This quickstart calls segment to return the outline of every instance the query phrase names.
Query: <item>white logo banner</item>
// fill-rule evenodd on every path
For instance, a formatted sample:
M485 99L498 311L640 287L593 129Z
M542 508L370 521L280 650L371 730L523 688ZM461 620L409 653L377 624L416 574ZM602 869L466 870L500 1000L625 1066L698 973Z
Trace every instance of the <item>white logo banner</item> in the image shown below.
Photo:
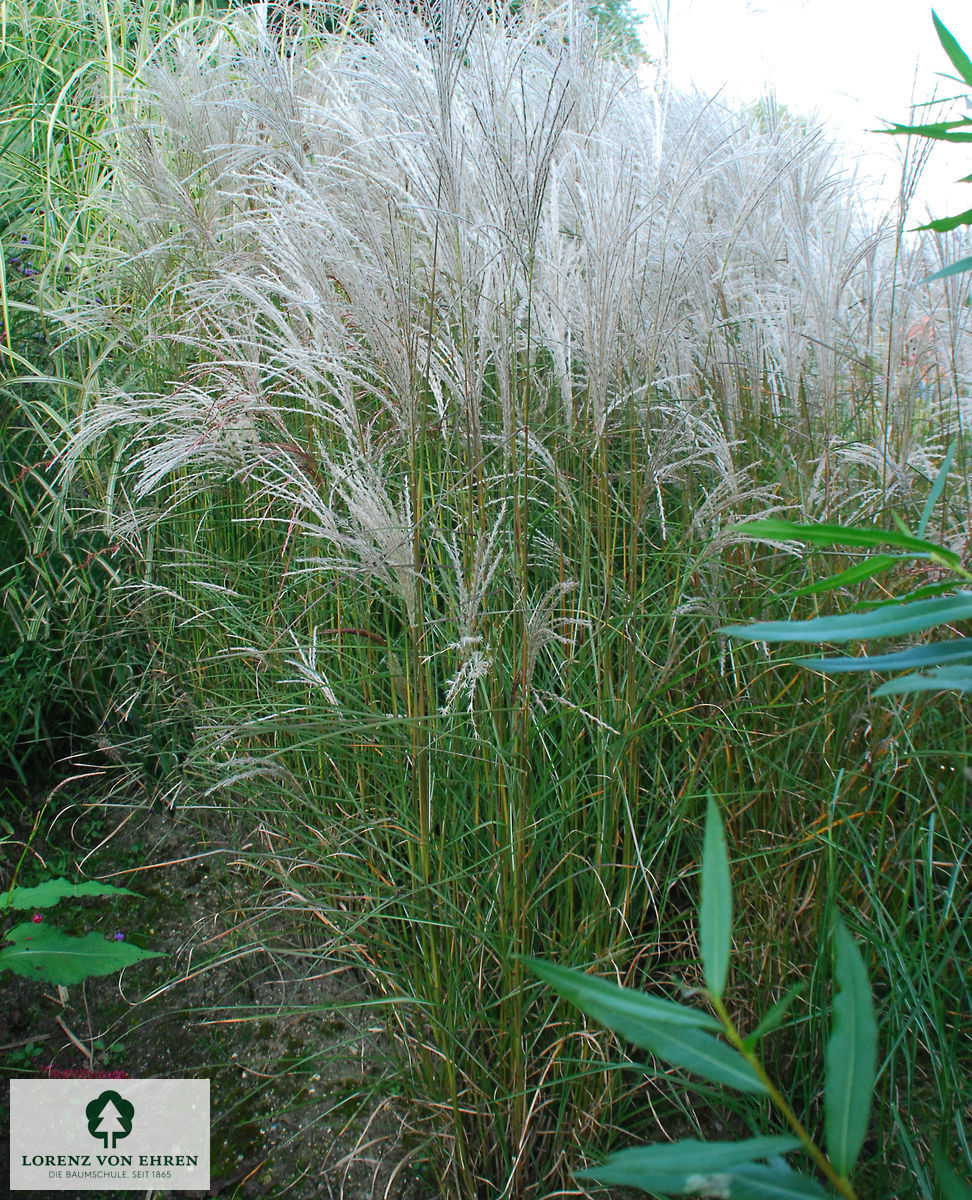
M108 1079L61 1080L10 1080L10 1188L15 1191L150 1190L208 1190L210 1183L210 1080Z

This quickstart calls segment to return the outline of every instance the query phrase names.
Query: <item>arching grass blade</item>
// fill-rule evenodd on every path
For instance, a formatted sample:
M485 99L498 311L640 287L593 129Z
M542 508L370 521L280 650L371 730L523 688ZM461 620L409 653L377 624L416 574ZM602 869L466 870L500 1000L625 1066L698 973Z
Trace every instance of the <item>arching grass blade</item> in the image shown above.
M935 506L943 491L951 465L957 449L957 442L953 441L948 448L943 463L936 476L923 509L918 528L918 536L923 538ZM960 218L954 218L956 222L964 223L972 223L972 210L963 216L970 218L968 222L964 221Z

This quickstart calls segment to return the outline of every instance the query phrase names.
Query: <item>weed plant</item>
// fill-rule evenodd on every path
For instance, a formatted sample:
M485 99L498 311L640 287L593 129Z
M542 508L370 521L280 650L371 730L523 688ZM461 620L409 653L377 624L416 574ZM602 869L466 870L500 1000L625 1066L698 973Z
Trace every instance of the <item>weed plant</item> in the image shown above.
M736 964L762 1008L801 976L815 986L816 929L836 900L867 911L869 967L896 1035L879 1075L875 1141L866 1145L861 1175L876 1196L895 1194L932 1136L949 1136L963 1077L955 1012L964 987L951 954L968 938L964 921L942 940L930 900L964 855L959 774L937 771L966 755L966 723L861 704L710 637L714 624L765 616L779 588L812 582L813 569L788 549L737 544L729 527L754 511L865 521L890 502L919 512L946 444L964 435L969 310L949 281L920 285L938 241L908 242L866 221L831 146L765 107L757 120L701 98L645 87L570 6L500 21L462 4L444 4L437 32L395 9L371 11L367 37L306 23L276 37L260 8L218 15L162 7L50 10L62 29L29 56L43 113L28 148L44 198L39 314L54 354L42 427L56 456L38 546L64 529L112 549L109 618L79 642L107 764L104 800L151 797L188 812L225 809L246 839L255 917L292 912L302 947L363 969L387 1018L397 1057L392 1079L440 1196L561 1196L576 1157L606 1148L644 1078L617 1068L617 1048L535 986L517 955L569 960L635 985L676 986L691 954L695 830L707 788L717 796L757 882L740 900ZM746 1097L729 1113L662 1074L648 1080L650 1106L666 1127L757 1126ZM821 1055L800 1015L767 1045L781 1073ZM794 1104L815 1113L814 1073L803 1071ZM19 381L20 414L41 408ZM963 536L949 512L941 536Z

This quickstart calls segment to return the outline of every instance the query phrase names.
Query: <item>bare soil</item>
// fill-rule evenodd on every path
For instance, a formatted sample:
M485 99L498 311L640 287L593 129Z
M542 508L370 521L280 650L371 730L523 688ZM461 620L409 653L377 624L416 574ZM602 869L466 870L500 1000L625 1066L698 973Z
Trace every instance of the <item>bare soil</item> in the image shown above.
M65 901L43 915L73 934L95 929L165 953L113 975L65 989L0 974L0 1074L3 1078L117 1072L132 1078L210 1078L212 1186L204 1195L229 1198L287 1197L291 1200L420 1200L434 1193L413 1164L415 1153L402 1135L403 1113L390 1096L389 1047L363 978L282 937L276 946L265 922L255 927L234 833L214 823L208 831L174 813L85 805L66 806L33 839L16 882L31 885L46 877L92 878L134 889L140 895ZM30 830L15 827L15 839L0 850L0 885L8 886ZM9 1104L4 1096L0 1118L0 1144L7 1155ZM185 1192L151 1192L150 1196L192 1196ZM63 1200L64 1191L36 1194Z

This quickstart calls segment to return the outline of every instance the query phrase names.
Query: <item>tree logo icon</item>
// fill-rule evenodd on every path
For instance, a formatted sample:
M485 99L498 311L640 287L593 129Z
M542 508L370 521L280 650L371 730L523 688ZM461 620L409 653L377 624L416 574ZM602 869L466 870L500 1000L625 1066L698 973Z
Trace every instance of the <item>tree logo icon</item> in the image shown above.
M88 1104L85 1110L89 1134L94 1137L103 1139L106 1149L114 1149L118 1139L126 1137L131 1133L134 1106L114 1090L106 1090Z

